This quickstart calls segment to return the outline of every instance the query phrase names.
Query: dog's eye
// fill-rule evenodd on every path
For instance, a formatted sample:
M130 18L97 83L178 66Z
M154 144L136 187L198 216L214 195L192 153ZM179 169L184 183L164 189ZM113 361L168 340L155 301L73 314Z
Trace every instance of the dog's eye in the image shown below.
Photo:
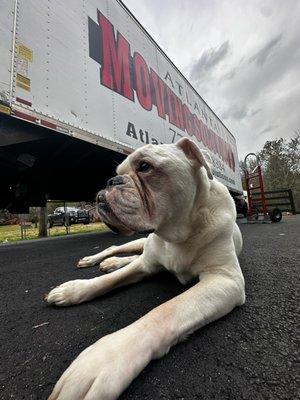
M145 162L141 162L138 167L137 170L139 172L145 172L149 171L150 167L151 169L152 167L149 163Z

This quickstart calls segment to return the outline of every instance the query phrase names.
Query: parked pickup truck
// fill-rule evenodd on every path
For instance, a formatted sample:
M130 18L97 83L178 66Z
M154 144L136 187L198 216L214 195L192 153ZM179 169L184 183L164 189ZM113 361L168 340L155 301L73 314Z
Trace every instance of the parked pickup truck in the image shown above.
M89 224L90 222L90 218L89 211L80 209L73 207L59 207L55 209L53 214L49 214L48 217L48 227L50 228L55 225L66 225L69 217L69 225L79 223Z

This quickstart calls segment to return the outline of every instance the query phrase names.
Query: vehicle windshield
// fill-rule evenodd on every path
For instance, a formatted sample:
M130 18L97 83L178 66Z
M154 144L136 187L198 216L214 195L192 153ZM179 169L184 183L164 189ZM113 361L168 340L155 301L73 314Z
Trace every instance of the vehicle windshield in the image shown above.
M65 212L66 209L66 212L76 212L77 210L77 208L75 207L69 207L63 208L65 207L58 207L60 208L56 208L54 212L56 213L60 213Z

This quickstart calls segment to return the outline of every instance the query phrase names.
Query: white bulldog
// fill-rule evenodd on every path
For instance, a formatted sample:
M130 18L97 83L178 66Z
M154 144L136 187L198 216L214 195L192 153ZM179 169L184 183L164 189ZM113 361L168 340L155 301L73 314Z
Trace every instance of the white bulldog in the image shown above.
M195 277L200 280L184 293L161 305L127 327L102 338L82 352L62 375L48 400L115 400L151 360L161 357L169 351L170 347L181 341L197 329L223 316L245 302L244 280L237 257L242 248L242 237L236 222L236 212L234 202L225 186L214 179L203 152L189 139L183 138L176 144L154 146L149 144L137 150L117 167L117 176L108 181L108 187L98 193L98 209L104 221L115 230L128 235L138 232L153 232L145 239L139 239L118 247L114 246L100 253L80 260L77 267L88 267L101 262L100 269L113 273L91 279L66 282L51 291L46 297L47 303L62 306L77 304L103 294L115 288L136 282L163 269L167 269L178 277L180 282L185 283ZM120 258L111 257L120 252L135 252L141 255Z

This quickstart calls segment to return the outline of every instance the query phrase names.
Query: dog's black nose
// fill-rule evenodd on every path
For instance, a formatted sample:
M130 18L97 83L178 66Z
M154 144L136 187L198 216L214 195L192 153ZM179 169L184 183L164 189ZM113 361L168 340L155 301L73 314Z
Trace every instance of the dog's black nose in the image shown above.
M124 183L124 180L122 176L117 176L112 178L107 181L107 187L120 185Z

